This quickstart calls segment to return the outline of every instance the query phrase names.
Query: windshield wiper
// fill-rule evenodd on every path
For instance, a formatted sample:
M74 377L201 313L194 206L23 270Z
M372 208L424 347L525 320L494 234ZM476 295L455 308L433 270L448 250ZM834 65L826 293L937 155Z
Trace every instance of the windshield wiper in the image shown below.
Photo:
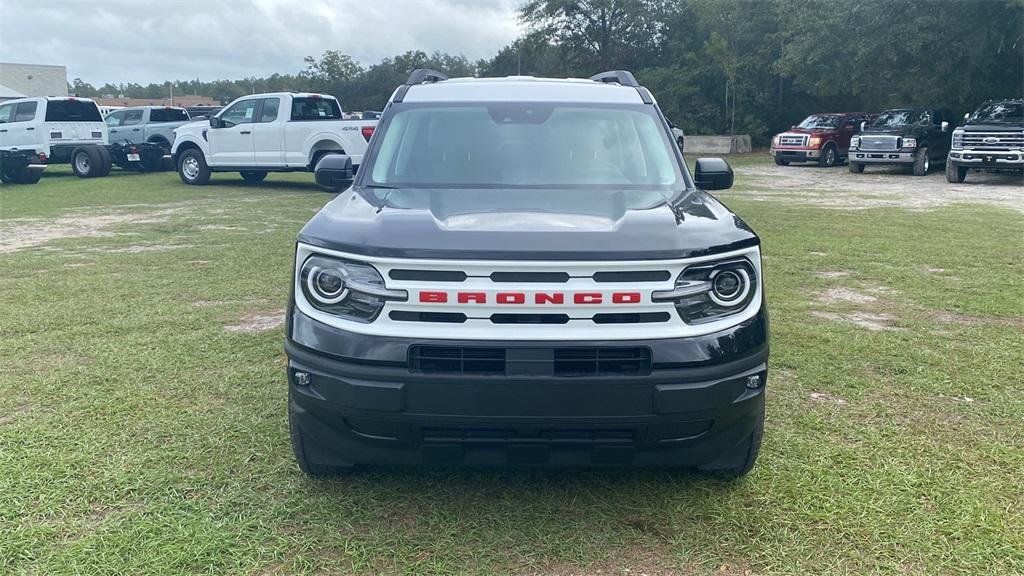
M386 191L379 201L375 214L380 214L385 207L386 207L387 201L394 190L399 189L399 187L395 186L375 184L367 184L363 186L363 188L376 189L382 189Z

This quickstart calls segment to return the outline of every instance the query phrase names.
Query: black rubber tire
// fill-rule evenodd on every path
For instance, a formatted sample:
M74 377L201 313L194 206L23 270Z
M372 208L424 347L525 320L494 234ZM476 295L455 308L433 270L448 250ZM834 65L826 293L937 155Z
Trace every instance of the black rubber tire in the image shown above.
M296 462L301 471L308 476L318 478L325 478L336 477L353 472L354 466L335 466L322 464L312 461L309 456L311 441L298 425L295 420L291 400L289 396L288 409L288 422L291 445Z
M240 174L243 179L247 182L254 183L261 182L267 177L268 173L267 171L241 171Z
M212 172L206 162L202 151L197 148L189 148L180 154L177 163L177 170L181 179L185 184L192 185L204 185L209 182ZM194 177L186 176L185 164L190 161L194 161L196 171Z
M774 160L776 165L781 166L788 166L789 162L780 158L776 157Z
M3 167L0 171L0 182L7 184L13 184L18 183L18 171L19 169L11 167Z
M762 402L753 432L748 439L735 449L741 452L739 460L740 464L733 467L702 470L708 475L725 480L733 480L743 477L752 470L758 457L763 438L764 431L765 415L764 403Z
M865 166L863 163L857 163L850 160L848 164L848 169L850 173L863 173Z
M927 145L919 148L915 154L915 158L913 166L913 175L918 176L923 176L927 175L931 168L930 164L929 151Z
M966 167L959 167L955 165L947 160L945 169L947 182L952 183L963 183L965 180L969 169Z
M42 170L33 170L26 167L19 169L16 173L16 178L15 182L21 184L35 184L39 182L42 176L43 172Z
M102 159L100 169L97 174L97 177L104 177L110 174L113 163L112 155L106 146L97 146Z
M104 154L105 150L98 146L83 146L72 151L71 158L71 166L75 174L81 178L93 178L102 176L105 160ZM109 173L109 164L107 167L107 173Z
M835 167L839 162L839 157L837 147L833 144L829 143L823 148L821 155L818 160L818 165L821 167Z

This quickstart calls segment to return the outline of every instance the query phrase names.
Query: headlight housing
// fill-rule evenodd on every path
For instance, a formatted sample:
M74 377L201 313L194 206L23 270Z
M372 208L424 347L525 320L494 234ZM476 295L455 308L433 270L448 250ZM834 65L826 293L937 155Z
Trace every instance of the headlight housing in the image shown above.
M856 149L859 148L860 140L860 136L852 136L850 140L850 146L848 146L852 149Z
M779 146L781 137L779 136L781 135L775 135L772 139L772 145L776 147Z
M819 136L811 136L808 141L808 146L811 148L818 148L822 144L823 138Z
M906 137L902 139L902 148L908 149L913 149L917 147L916 138L912 137Z
M693 265L684 269L678 278L674 290L655 292L652 296L653 301L673 301L677 312L682 320L688 324L700 324L715 321L741 312L747 309L758 292L759 280L755 267L748 259L741 257L724 261Z
M952 137L952 149L957 150L963 149L964 130L954 130Z
M358 263L322 255L312 255L302 263L298 278L303 297L314 309L349 320L365 323L375 320L384 306L385 301L392 300L404 301L409 296L405 290L387 289L381 276L374 267L367 264Z

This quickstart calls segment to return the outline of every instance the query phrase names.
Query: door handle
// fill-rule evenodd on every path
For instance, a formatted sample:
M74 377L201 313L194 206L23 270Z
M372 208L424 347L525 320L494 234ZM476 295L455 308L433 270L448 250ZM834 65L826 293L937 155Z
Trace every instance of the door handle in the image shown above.
M6 129L0 129L0 133L5 133L9 131Z
M251 131L240 131L240 134L245 135L251 134Z
M35 127L29 127L25 129L28 131L34 131L35 129Z

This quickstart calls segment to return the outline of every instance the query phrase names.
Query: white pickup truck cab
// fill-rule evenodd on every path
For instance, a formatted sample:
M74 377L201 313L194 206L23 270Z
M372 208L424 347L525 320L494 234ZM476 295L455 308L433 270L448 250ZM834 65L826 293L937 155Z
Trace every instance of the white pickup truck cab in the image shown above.
M323 156L329 154L346 154L356 166L362 160L377 120L343 120L342 110L336 98L326 95L303 93L268 93L242 97L234 101L207 122L190 123L176 129L172 155L182 181L193 186L208 183L212 172L238 171L246 181L255 182L263 180L269 172L312 171Z
M0 104L0 148L7 151L20 150L34 150L43 162L69 162L73 150L84 145L107 145L108 133L100 112L94 101L86 98L35 97L12 100Z

